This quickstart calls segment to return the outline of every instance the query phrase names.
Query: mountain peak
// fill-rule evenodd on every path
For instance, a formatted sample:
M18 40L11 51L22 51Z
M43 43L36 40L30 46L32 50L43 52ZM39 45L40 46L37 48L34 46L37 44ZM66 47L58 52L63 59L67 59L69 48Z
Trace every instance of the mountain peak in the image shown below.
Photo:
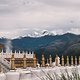
M47 35L54 35L54 33L47 30L42 30L44 31L35 31L31 34L26 35L29 37L41 37Z
M74 36L77 34L70 33L66 33L62 35Z

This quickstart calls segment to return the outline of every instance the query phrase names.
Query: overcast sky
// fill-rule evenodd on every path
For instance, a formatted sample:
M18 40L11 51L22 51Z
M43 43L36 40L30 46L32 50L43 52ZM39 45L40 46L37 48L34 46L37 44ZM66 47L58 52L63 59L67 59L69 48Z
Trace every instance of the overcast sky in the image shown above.
M21 36L25 36L29 33L33 33L34 31L39 32L37 31L47 30L51 31L55 34L62 34L68 32L74 33L76 34L80 34L80 0L0 0L0 37L6 37L11 38Z

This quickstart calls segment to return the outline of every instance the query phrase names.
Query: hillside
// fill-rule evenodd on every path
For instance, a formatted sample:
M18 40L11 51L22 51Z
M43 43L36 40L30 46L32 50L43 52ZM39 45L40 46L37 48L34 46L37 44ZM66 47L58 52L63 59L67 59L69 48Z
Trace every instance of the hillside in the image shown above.
M29 51L35 51L38 56L41 56L42 53L46 54L46 58L50 53L53 57L56 53L57 54L61 56L62 54L67 55L74 55L72 54L77 55L79 55L80 51L80 35L70 34L72 33L68 33L61 35L57 35L53 36L51 35L47 35L40 37L23 37L11 40L11 42L13 53L15 49L16 50L18 51L19 50L23 51L24 49L24 51L28 50ZM5 46L7 42L7 39L2 38L1 40L0 38L0 43L4 45Z

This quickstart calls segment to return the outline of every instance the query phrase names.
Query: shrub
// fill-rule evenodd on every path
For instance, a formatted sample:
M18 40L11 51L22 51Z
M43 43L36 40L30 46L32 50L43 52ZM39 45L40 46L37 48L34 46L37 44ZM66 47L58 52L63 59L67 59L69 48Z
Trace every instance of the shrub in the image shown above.
M46 72L42 70L42 71L45 76L43 77L41 77L37 75L38 78L40 78L40 80L80 80L80 76L77 68L73 68L71 71L71 73L67 70L69 69L65 69L63 73L62 71L60 75L55 72L52 73L48 72L46 74Z

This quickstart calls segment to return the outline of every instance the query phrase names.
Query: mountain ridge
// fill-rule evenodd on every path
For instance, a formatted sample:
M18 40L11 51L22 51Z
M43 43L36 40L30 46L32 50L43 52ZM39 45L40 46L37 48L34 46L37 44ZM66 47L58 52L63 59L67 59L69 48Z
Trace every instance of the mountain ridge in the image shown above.
M79 55L80 49L79 51L80 48L79 43L80 45L80 35L78 35L70 33L65 33L67 34L59 35L47 35L40 37L28 37L30 36L26 37L23 37L15 39L9 40L10 41L12 42L10 44L9 47L12 45L12 47L13 53L15 49L18 53L19 50L24 51L35 51L38 57L40 54L40 57L43 52L47 57L50 53L53 57L56 53L57 54L61 56L62 54L65 55L71 55L72 54L73 55L72 51L73 52L74 51L75 52L74 55L77 55L75 54ZM1 38L0 40L0 44L4 44L2 45L6 46L6 44L8 40L8 39L4 38ZM75 49L74 47L75 45ZM78 51L76 51L77 49Z

